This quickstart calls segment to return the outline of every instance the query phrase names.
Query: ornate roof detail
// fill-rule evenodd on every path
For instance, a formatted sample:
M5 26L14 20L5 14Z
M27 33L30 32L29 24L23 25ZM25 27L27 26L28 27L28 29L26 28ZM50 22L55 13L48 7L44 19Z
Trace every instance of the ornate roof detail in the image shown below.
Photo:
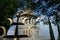
M22 10L22 11L21 15L28 14L33 15L33 11L29 8L27 9Z

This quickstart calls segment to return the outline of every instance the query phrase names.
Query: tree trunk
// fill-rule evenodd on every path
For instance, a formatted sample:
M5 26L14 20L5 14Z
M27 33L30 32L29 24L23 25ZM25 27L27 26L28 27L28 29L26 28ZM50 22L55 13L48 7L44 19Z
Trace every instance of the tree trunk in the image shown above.
M50 35L50 40L55 40L53 30L51 24L49 17L48 18L49 29Z
M60 40L60 28L58 24L59 23L57 23L58 35L58 40Z
M60 28L58 24L58 19L57 18L58 18L56 14L56 21L55 19L57 25L58 35L58 40L60 40Z

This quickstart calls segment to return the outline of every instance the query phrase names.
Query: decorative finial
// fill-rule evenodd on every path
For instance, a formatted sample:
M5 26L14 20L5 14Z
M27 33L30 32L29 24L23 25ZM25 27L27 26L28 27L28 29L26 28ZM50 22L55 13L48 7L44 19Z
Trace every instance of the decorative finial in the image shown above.
M10 22L11 25L13 22L14 21L10 18L6 19Z

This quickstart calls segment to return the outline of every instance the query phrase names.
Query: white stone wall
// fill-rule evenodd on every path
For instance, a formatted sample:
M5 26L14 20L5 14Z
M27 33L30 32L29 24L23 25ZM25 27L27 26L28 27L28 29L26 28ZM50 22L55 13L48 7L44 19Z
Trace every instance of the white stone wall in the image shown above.
M31 18L31 19L26 21L26 23L24 25L19 25L19 27L18 27L18 35L26 35L26 31L29 26L29 25L33 25L35 21L35 19ZM19 38L19 40L40 40L40 38L38 39L38 36L40 34L40 30L36 28L33 28L30 30L30 34L31 36L27 38ZM20 23L23 19L22 17L19 20ZM30 22L29 21L30 21ZM25 32L25 33L24 33Z

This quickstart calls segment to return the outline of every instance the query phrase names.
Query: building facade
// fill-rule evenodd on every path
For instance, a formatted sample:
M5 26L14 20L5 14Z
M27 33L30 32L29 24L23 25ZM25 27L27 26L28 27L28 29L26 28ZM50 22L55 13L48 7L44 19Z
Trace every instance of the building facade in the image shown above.
M39 36L40 34L40 29L35 26L37 25L34 25L35 19L33 19L33 16L32 18L25 21L24 24L25 25L19 25L18 28L18 35L27 35L28 37L23 38L19 38L19 40L40 40ZM24 17L20 17L19 20L19 22L23 22L25 18Z
M3 40L49 40L49 37L44 37L40 35L40 28L36 26L35 21L36 23L36 18L35 18L33 14L33 16L29 14L29 17L26 13L25 11L24 13L20 15L23 15L19 17L18 21L20 24L20 22L24 24L25 25L18 25L18 30L17 28L18 32L18 35L21 35L25 37L16 38L7 38ZM27 37L24 36L26 35ZM15 30L14 29L14 31L15 31Z

